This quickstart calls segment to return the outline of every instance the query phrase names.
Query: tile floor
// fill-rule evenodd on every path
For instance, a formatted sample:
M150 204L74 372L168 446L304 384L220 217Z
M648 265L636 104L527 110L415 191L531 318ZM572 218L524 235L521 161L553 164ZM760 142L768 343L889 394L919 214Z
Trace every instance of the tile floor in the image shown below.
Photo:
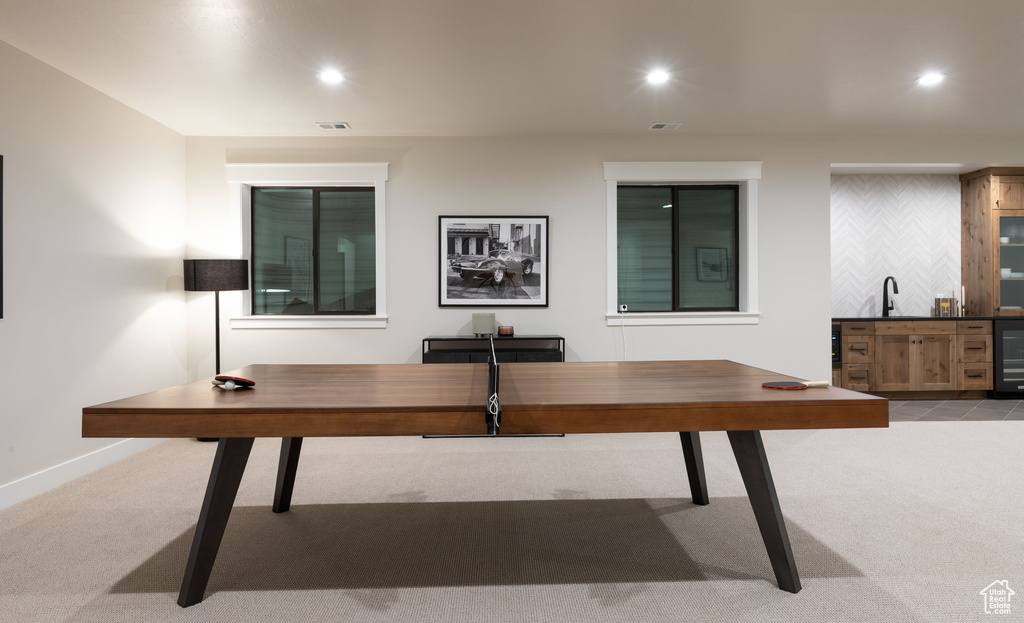
M965 420L1024 420L1024 401L1015 399L1007 400L997 400L985 399L982 400L890 400L889 407L890 421L942 421Z

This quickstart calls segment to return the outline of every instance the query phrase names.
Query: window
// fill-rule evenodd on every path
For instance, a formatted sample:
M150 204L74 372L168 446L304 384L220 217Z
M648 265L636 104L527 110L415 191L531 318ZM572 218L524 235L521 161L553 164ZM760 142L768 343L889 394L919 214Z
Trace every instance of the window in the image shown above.
M609 325L756 324L760 315L757 309L757 188L761 165L757 162L606 162L604 166L607 189L608 225L608 305L606 316ZM626 314L619 313L621 303L627 306Z
M686 311L737 311L738 189L736 185L710 186L619 186L617 219L618 239L618 303L638 312Z
M227 180L241 230L241 256L250 258L254 271L252 288L242 293L243 315L231 317L231 327L242 329L294 329L327 328L387 329L386 294L385 188L388 177L388 163L230 163L226 165ZM265 197L271 204L294 200L285 191L320 191L317 219L313 220L312 207L301 231L284 233L262 249L254 249L257 227L253 220L254 189L283 191L275 197ZM354 224L342 205L351 205L354 197L365 198L372 195L373 260L371 265L364 254L368 247L349 237L337 235L336 227L349 227ZM264 262L287 267L290 261L301 266L255 274L256 265ZM257 292L257 290L292 290L294 286L305 298L294 296L282 304L284 292ZM314 259L314 239L325 253ZM369 311L365 302L372 288L373 311ZM298 304L287 307L297 298L309 305L303 311ZM357 221L370 227L364 210ZM339 253L339 236L353 243L340 242L343 251ZM301 258L307 258L309 267L302 267ZM365 285L371 273L374 286ZM367 236L365 227L357 235ZM313 223L319 228L314 238ZM344 269L339 255L344 255ZM338 279L345 275L344 284Z
M374 188L269 188L251 187L252 228L251 261L253 273L252 313L296 315L317 314L374 314L376 310L375 223Z

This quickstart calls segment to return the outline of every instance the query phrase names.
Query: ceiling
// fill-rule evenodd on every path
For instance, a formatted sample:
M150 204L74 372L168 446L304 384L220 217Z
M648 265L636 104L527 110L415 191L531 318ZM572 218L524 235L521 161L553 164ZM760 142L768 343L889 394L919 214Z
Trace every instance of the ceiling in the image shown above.
M323 135L314 122L348 122L352 129L332 132L368 136L443 136L649 134L653 122L682 122L682 127L664 134L859 134L1024 136L1024 0L408 0L4 0L0 6L0 39L185 135ZM947 73L947 80L935 89L918 86L914 78L928 69ZM336 87L321 84L315 75L327 65L339 69L348 79ZM656 66L672 72L671 82L656 88L644 82L645 73Z

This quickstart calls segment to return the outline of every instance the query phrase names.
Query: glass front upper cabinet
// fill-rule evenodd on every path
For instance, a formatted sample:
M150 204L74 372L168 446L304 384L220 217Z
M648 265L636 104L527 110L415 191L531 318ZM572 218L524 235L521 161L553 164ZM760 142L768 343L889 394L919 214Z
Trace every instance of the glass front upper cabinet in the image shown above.
M999 216L999 310L1024 310L1024 215Z

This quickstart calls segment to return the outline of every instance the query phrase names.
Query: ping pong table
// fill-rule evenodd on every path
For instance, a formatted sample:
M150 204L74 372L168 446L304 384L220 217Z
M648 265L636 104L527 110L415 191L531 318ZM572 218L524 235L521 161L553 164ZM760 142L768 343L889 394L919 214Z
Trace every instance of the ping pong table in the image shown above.
M457 436L655 432L679 433L693 502L702 506L709 503L699 436L701 431L726 431L780 589L796 593L801 586L761 436L761 430L888 427L888 400L833 387L791 391L764 389L762 383L793 378L730 361L653 361L635 362L501 363L499 385L494 388L494 367L483 364L418 365L414 364L252 365L229 373L256 381L256 388L230 391L214 388L207 379L83 409L83 437L219 438L219 441L177 602L183 608L202 601L248 457L256 437L283 438L272 510L279 513L289 511L303 438L322 436ZM499 422L487 402L495 388L500 399Z

